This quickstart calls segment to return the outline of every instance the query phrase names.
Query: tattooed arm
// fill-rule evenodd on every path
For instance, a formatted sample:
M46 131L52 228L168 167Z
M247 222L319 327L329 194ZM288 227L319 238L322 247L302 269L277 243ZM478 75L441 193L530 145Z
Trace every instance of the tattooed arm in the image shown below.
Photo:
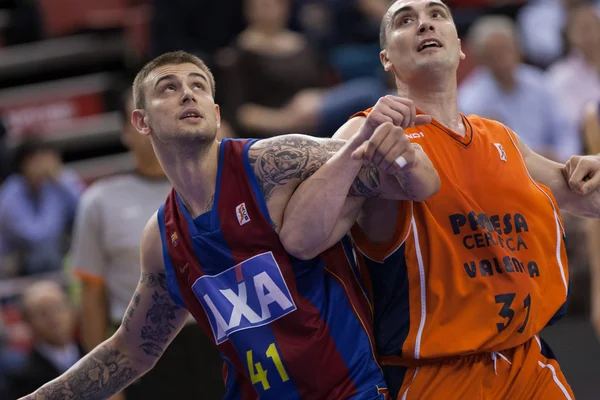
M97 347L61 376L20 400L96 400L106 399L119 392L152 368L167 347L184 325L188 315L187 311L178 307L171 298L167 290L162 258L162 252L156 214L146 226L142 239L141 253L142 261L142 271L139 283L124 317L122 324L115 334Z
M364 128L361 120L350 122L340 129L353 133L346 145L309 179L302 183L294 193L286 207L280 237L284 246L289 253L301 259L310 259L330 247L342 238L355 223L365 201L383 203L382 210L390 208L388 202L395 200L424 200L436 193L439 189L440 183L437 173L431 162L422 150L411 144L401 128L390 123L378 124L371 134L371 127ZM404 167L400 167L396 160L401 157L405 162ZM363 159L368 159L376 165L363 165ZM368 149L375 142L375 150Z

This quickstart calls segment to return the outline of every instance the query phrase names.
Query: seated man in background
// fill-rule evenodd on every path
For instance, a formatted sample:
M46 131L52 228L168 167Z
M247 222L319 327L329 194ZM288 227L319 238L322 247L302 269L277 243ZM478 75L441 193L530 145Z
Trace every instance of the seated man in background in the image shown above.
M458 95L459 107L466 115L475 114L483 117L497 120L509 126L517 132L523 141L535 151L551 159L564 162L572 155L579 152L579 138L566 134L566 119L549 89L542 71L534 67L521 63L520 45L516 27L508 17L500 16L486 16L476 21L470 30L468 41L480 65L461 83Z
M64 169L58 152L48 145L35 139L24 141L17 150L16 161L20 172L10 176L0 187L0 263L4 270L4 276L17 273L26 274L60 270L65 250L63 241L70 228L83 186L78 177L73 173Z
M34 346L23 368L15 375L10 377L10 384L11 398L17 398L31 392L49 380L54 379L75 364L85 354L75 339L75 313L62 287L57 283L50 281L39 281L28 287L22 296L22 309L24 320L30 327L33 337Z

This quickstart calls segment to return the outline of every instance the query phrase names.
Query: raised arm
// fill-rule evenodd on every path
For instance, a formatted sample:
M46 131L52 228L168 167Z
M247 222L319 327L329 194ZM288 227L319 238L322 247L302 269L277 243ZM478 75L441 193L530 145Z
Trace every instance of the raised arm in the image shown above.
M597 245L600 243L600 219L586 221L586 225L587 231L587 243L590 267L591 289L591 312L592 322L595 328L597 336L600 340L600 246ZM600 115L598 105L595 101L587 107L584 120L584 136L587 149L590 154L600 154Z
M152 368L167 347L184 325L188 315L187 311L178 307L171 298L167 290L158 225L156 215L149 222L144 231L141 248L142 267L141 278L120 327L114 335L102 343L61 376L50 382L22 400L99 400L105 399L119 392Z
M600 218L600 156L574 156L565 164L558 163L545 158L531 150L522 140L518 138L519 147L523 156L529 172L534 180L550 188L561 210L580 217Z
M414 107L398 102L398 98L382 98L375 107L367 119L352 119L335 134L349 139L346 145L310 178L301 184L287 205L280 237L287 251L299 258L311 258L328 248L343 237L355 222L365 198L396 200L425 200L439 190L440 181L435 169L423 151L410 143L401 127L430 122L430 118L421 116L417 118Z

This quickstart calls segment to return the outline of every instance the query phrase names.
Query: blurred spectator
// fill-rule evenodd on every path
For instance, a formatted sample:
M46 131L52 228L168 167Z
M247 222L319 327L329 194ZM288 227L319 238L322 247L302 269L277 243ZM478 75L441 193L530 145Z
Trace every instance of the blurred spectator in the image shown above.
M488 16L480 18L472 27L467 38L477 58L479 65L463 82L459 89L459 103L461 111L468 114L474 114L499 121L510 127L535 151L549 158L565 161L573 154L579 152L579 138L564 134L566 120L548 88L542 71L522 63L516 27L508 17L500 16Z
M221 0L217 1L209 0L152 0L153 8L153 18L151 28L151 53L152 58L169 51L184 50L198 55L210 66L212 66L212 55L219 49L229 44L233 39L244 27L242 12L242 0Z
M568 8L578 3L587 2L580 0L531 0L522 8L518 17L518 22L521 28L522 37L528 60L540 66L545 67L549 65L560 57L565 53L564 32L565 26L570 25L566 17ZM600 11L600 1L594 0L587 0L588 3Z
M5 35L5 45L16 45L41 40L44 38L44 30L41 11L39 7L38 0L3 0L4 6L11 10L10 24L6 30Z
M549 85L565 114L568 120L568 127L563 134L579 137L584 108L588 103L600 101L600 18L596 6L588 3L582 3L569 9L567 16L566 36L570 52L566 58L554 64L548 71L548 77Z
M8 383L6 373L6 368L3 364L3 351L5 344L5 337L3 317L0 312L0 399L8 398Z
M228 118L238 126L234 130L241 136L265 137L283 133L300 132L325 136L330 135L357 110L366 108L375 103L385 90L382 83L377 78L364 78L343 83L333 88L325 89L324 68L304 37L287 28L290 9L289 0L246 0L245 9L249 26L238 38L233 49L221 53L221 64L228 70L228 76L224 79L227 98L223 103L225 114L232 114Z
M59 154L49 146L40 141L30 139L20 145L16 157L19 172L10 176L0 188L0 264L6 270L15 269L23 274L27 274L61 269L64 250L63 241L72 221L82 187L80 180L75 174L64 169Z
M120 325L130 300L140 279L140 241L145 225L165 200L172 187L155 156L149 137L139 135L130 121L134 106L131 91L127 91L123 99L121 109L122 123L121 140L131 152L135 160L135 172L104 179L93 184L83 195L76 219L72 250L72 263L83 283L82 316L82 342L88 352L110 336ZM128 400L157 398L192 399L218 399L225 393L221 377L221 362L218 351L194 321L184 328L167 349L154 368L136 383L124 391Z
M298 2L298 22L301 29L313 43L317 44L331 65L343 80L366 76L381 76L383 71L379 62L379 28L381 20L389 5L389 0L308 0Z
M39 281L28 287L22 296L23 316L33 333L34 346L24 367L16 374L10 378L10 388L13 398L18 398L32 392L49 381L59 376L77 362L85 354L75 340L75 314L65 292L57 283L49 281Z
M7 142L7 132L4 123L0 119L0 185L5 178L9 175L11 166L11 161L8 149Z
M592 321L598 338L600 341L600 236L600 220L586 220L587 234L587 246L590 268L591 288L591 311ZM600 102L591 102L586 108L583 127L586 154L600 154Z

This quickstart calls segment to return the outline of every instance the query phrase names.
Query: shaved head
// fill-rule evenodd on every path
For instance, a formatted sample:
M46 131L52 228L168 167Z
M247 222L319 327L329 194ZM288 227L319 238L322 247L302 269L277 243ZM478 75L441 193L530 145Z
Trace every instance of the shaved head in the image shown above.
M400 3L411 3L407 0L391 0L387 11L383 17L380 26L380 30L379 37L381 50L386 49L387 45L387 32L390 27L395 15L399 12L410 8L412 7L408 4L404 6ZM437 6L441 5L445 8L451 17L451 11L447 5L443 1L439 0L432 0L427 2L427 6Z

